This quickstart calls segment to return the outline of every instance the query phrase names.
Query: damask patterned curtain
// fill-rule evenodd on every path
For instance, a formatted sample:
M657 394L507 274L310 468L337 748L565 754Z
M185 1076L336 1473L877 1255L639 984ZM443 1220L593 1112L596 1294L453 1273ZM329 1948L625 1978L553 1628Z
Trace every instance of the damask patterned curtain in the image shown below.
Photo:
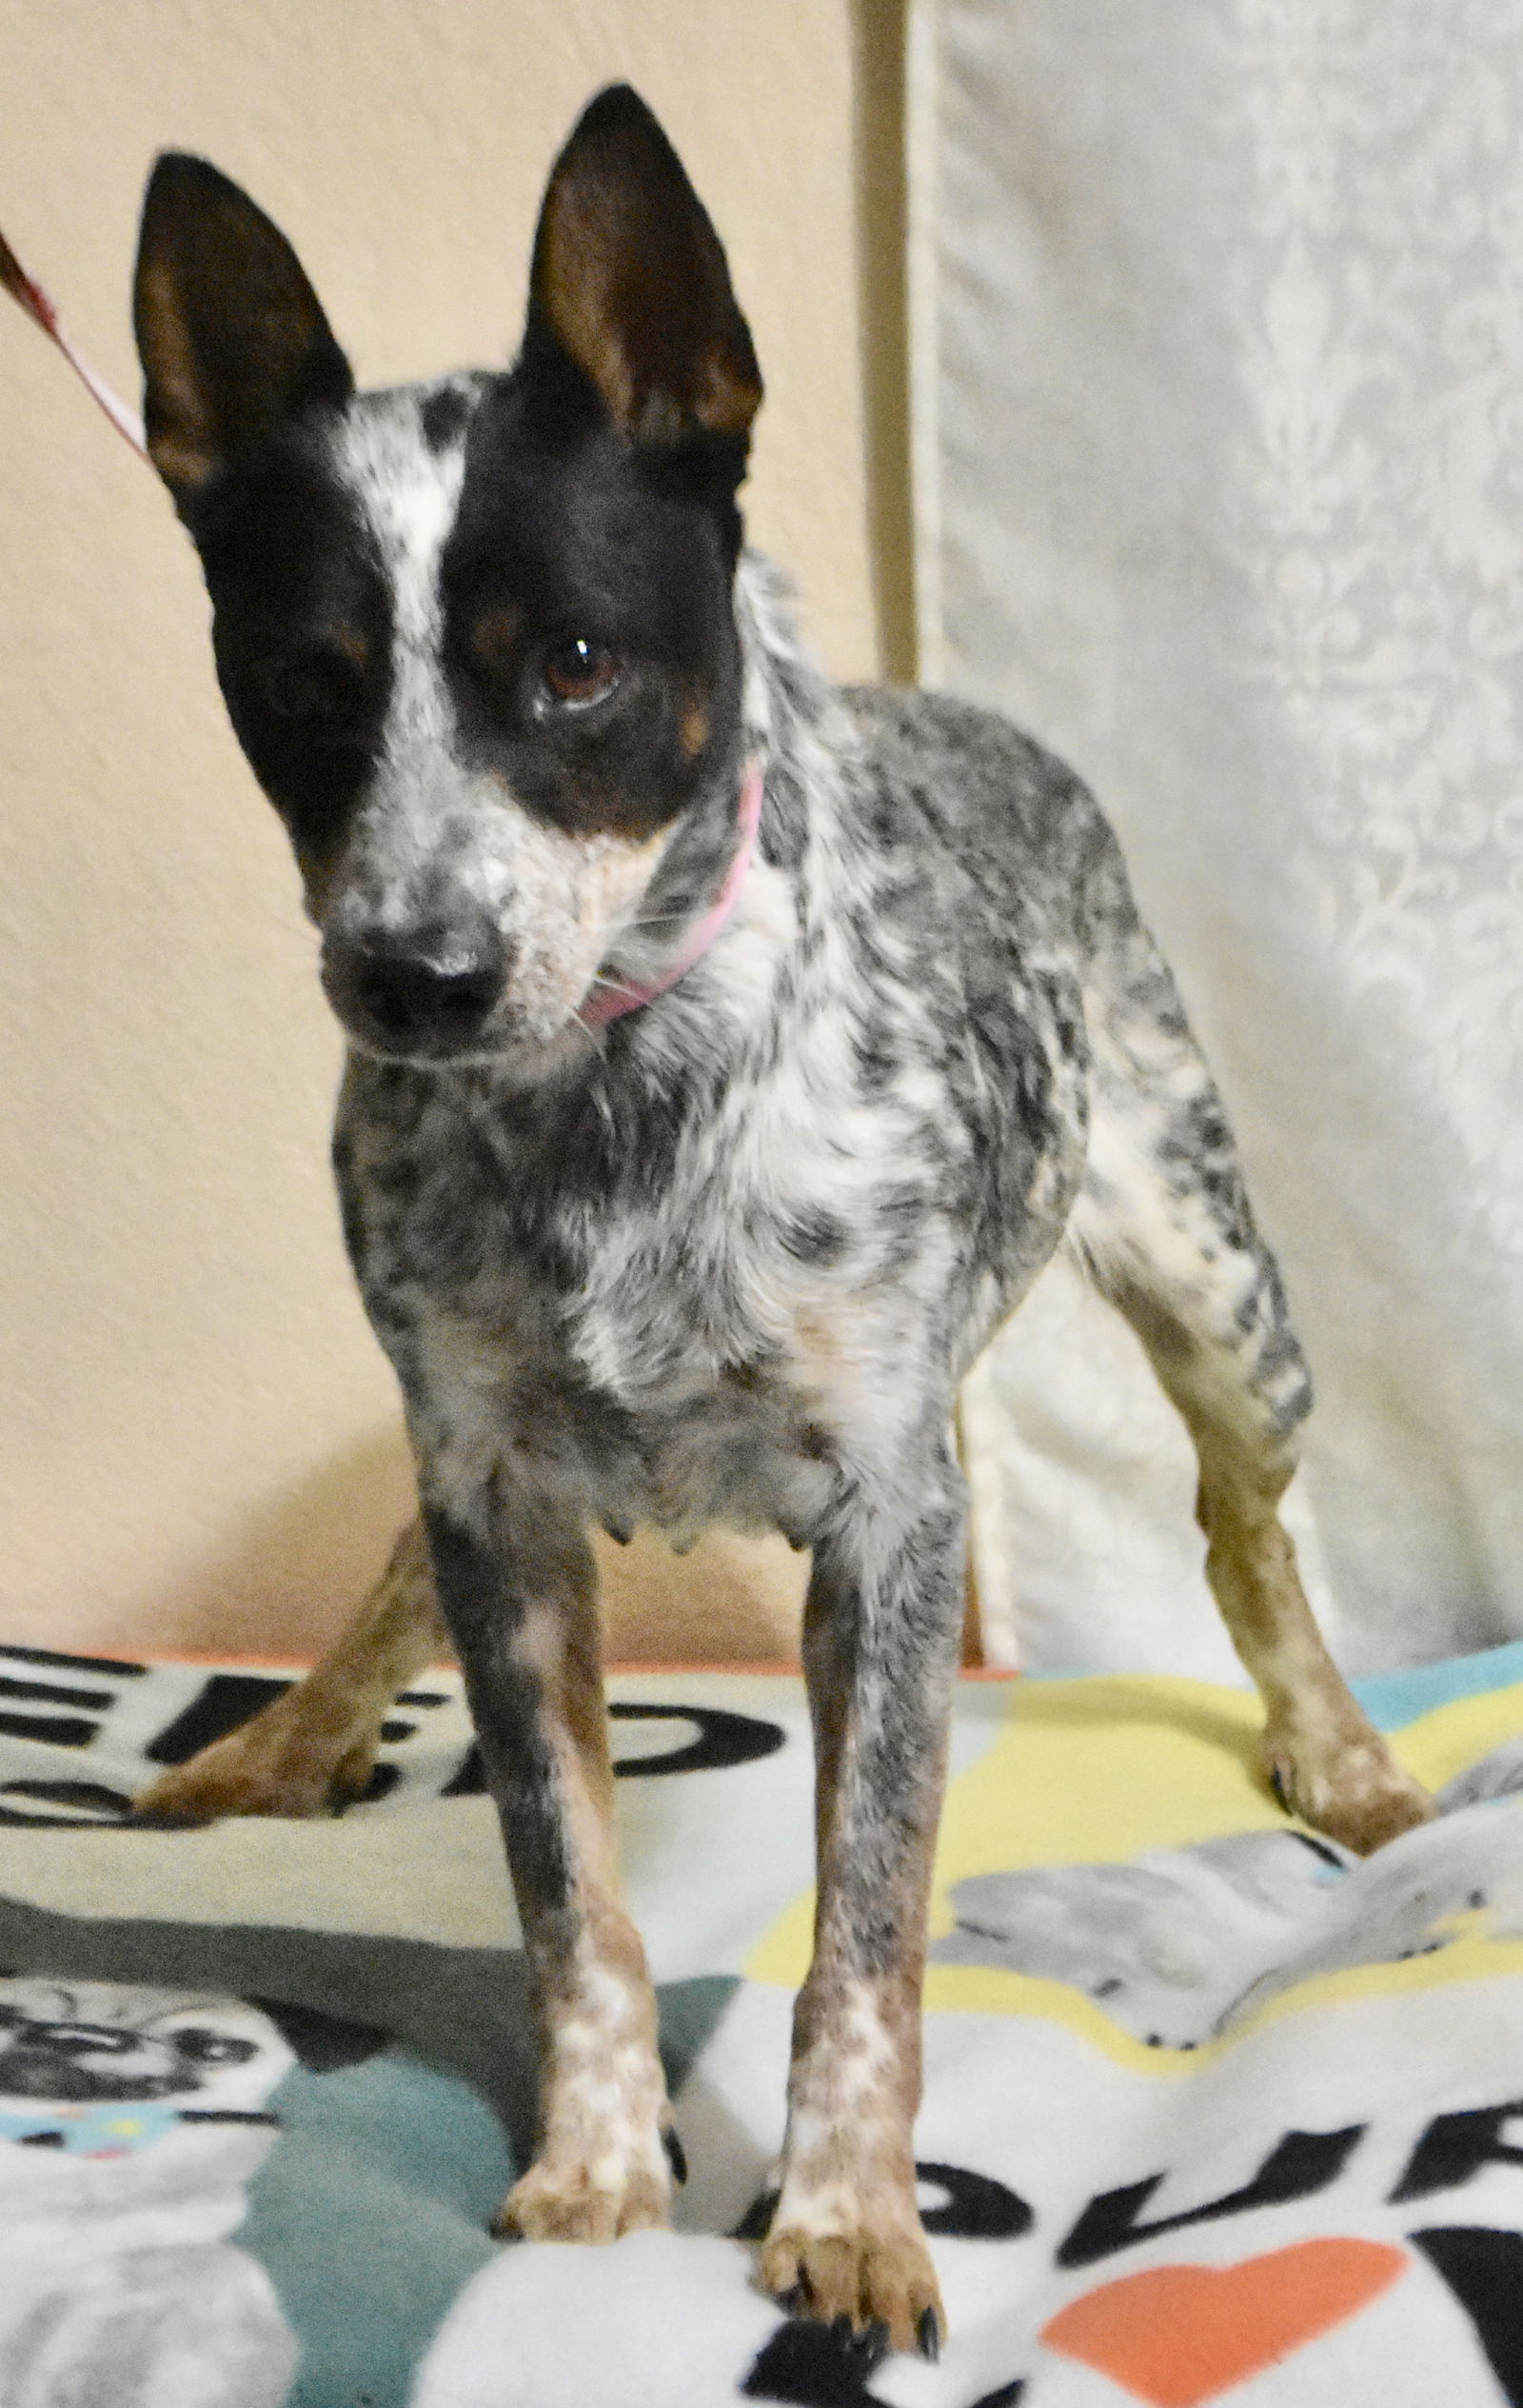
M923 675L1006 707L1097 786L1226 1091L1263 1222L1279 1251L1320 1390L1296 1524L1335 1645L1356 1671L1523 1634L1523 8L1501 0L917 0L911 40L917 482ZM1032 1663L1222 1666L1190 1527L1191 1459L1129 1336L1059 1267L972 1381L965 1404L985 1620Z

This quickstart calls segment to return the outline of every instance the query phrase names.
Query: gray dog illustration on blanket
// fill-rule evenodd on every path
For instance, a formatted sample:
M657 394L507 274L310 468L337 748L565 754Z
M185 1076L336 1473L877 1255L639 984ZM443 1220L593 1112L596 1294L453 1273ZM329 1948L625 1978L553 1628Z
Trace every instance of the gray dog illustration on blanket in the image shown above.
M297 2349L263 2268L228 2239L247 2213L246 2185L268 2153L278 2128L265 2102L296 2059L273 2021L258 2008L237 2000L102 1983L0 1979L0 2398L7 2408L279 2408L294 2372Z
M1190 2049L1222 2033L1257 2005L1318 1973L1413 1957L1447 1946L1475 1920L1491 1939L1523 1939L1523 1741L1517 1739L1460 1774L1438 1795L1439 1818L1365 1861L1325 1840L1283 1828L1235 1834L1182 1848L1147 1851L1127 1861L1042 1866L969 1877L951 1892L957 1926L929 1950L933 1962L999 1967L1084 1990L1115 2023L1152 2046Z

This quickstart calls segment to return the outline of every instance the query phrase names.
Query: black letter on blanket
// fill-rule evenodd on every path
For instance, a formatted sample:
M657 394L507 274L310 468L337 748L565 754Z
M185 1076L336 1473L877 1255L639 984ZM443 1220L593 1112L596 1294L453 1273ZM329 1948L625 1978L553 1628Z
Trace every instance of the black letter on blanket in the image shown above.
M1515 2101L1494 2108L1439 2115L1430 2123L1418 2140L1404 2175L1390 2196L1392 2203L1402 2203L1465 2183L1489 2163L1523 2164L1523 2149L1501 2140L1501 2128L1507 2121L1523 2116L1523 2101Z
M782 2404L782 2408L883 2408L877 2395L867 2389L867 2379L886 2356L886 2343L876 2329L857 2338L837 2327L791 2320L781 2326L762 2349L740 2389L742 2398Z
M1089 2265L1118 2250L1163 2234L1256 2208L1283 2203L1319 2192L1335 2179L1366 2128L1363 2124L1325 2135L1290 2131L1277 2142L1250 2184L1207 2204L1147 2223L1137 2220L1164 2178L1162 2174L1098 2197L1086 2207L1057 2253L1057 2263L1064 2268Z
M866 2388L867 2378L887 2355L880 2334L872 2333L854 2338L835 2327L790 2322L781 2326L761 2352L740 2391L744 2398L780 2403L781 2408L884 2408L878 2395ZM1024 2393L1024 2378L1017 2378L973 2403L973 2408L1017 2408Z
M1416 2232L1410 2237L1447 2283L1471 2318L1487 2359L1512 2408L1523 2408L1523 2323L1518 2309L1523 2297L1523 2241L1516 2233L1484 2228L1442 2227Z

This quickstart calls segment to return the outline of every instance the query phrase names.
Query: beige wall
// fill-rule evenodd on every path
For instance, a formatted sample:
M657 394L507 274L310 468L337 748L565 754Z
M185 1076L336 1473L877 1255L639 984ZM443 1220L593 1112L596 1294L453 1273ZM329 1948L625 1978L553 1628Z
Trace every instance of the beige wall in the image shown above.
M390 1378L365 1326L343 1263L326 1167L326 1125L338 1061L283 839L234 747L213 686L196 564L155 481L98 419L49 348L9 309L0 319L0 701L5 779L0 851L0 1635L64 1646L197 1645L272 1653L317 1644L383 1555L408 1491ZM882 160L853 146L886 138L893 8L838 0L48 0L0 31L0 222L109 374L135 394L127 302L137 201L151 154L165 145L202 149L247 186L294 238L364 382L388 382L501 354L517 333L532 214L548 160L583 100L613 76L631 78L662 114L722 229L769 384L750 499L752 531L801 574L815 633L839 670L870 672L903 625L893 508L867 509L864 457L893 450L893 377L862 390L863 308L875 344L895 308ZM729 1550L698 1582L718 1601L712 1652L777 1643L798 1577L790 1562L776 1583ZM647 1564L643 1631L655 1653L687 1651L692 1590ZM856 222L861 193L880 197L870 240Z

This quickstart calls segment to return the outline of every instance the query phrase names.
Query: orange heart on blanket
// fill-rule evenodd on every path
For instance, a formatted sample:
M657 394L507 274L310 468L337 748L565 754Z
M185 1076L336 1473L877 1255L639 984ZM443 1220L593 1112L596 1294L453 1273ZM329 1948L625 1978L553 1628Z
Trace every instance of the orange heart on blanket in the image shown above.
M1296 2244L1222 2268L1190 2264L1156 2268L1107 2283L1067 2305L1047 2323L1039 2337L1047 2346L1106 2376L1153 2408L1197 2408L1300 2348L1355 2314L1392 2285L1408 2264L1407 2253L1399 2247L1351 2239L1320 2239Z

